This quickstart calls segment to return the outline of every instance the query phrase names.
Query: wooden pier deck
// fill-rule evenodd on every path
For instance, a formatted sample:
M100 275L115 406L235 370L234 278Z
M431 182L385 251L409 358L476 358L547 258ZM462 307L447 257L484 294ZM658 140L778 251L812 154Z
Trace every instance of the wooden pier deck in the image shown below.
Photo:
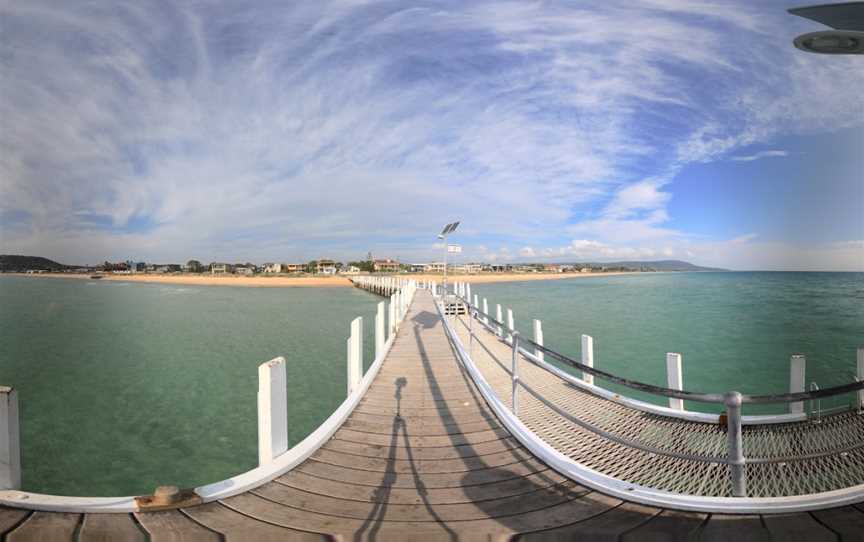
M445 333L431 294L419 290L378 376L352 415L327 443L305 462L281 477L245 493L216 502L166 511L128 514L67 514L0 508L0 531L6 540L269 540L322 538L404 540L409 538L462 539L524 539L657 540L864 540L864 506L785 515L746 516L714 515L661 509L625 502L588 489L561 476L529 453L499 423L460 364Z

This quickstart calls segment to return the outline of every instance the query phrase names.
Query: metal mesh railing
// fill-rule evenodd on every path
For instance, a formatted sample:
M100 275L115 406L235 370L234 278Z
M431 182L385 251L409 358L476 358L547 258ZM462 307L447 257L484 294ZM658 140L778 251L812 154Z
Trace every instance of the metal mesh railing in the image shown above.
M810 392L761 395L702 393L672 389L629 380L582 363L527 338L461 296L457 301L466 305L468 316L457 318L482 372L501 399L509 395L509 406L519 419L551 446L591 468L629 482L672 492L703 496L739 496L773 497L819 493L864 484L864 417L855 410L821 416L816 420L743 426L741 412L743 403L788 403L811 401L864 389L864 382L856 382ZM725 413L719 417L721 423L708 423L646 412L604 397L552 365L551 360L631 389L667 397L725 405Z

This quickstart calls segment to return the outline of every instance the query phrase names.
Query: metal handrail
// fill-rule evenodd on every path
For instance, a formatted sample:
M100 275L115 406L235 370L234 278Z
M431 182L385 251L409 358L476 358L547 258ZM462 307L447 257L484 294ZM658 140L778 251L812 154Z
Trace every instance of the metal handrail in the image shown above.
M662 396L698 402L724 404L726 394L710 393L705 393L673 389L623 378L582 363L522 336L519 341L532 346L536 351L540 351L558 360L584 372L620 385L636 390ZM742 403L754 404L789 403L824 398L864 390L864 380L814 391L777 394L755 395L741 394ZM485 313L462 296L456 296L479 316L498 327L508 329L506 325Z

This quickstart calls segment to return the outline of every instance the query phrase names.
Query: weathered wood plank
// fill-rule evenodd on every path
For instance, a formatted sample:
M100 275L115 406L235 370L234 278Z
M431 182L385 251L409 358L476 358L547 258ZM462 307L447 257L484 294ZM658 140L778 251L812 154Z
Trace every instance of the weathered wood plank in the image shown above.
M833 532L818 522L808 513L799 513L795 514L766 514L762 516L763 521L773 539L794 542L807 542L836 541L837 537Z
M362 470L382 472L409 473L415 472L424 474L439 473L462 473L470 471L502 467L506 467L517 462L532 461L537 461L528 451L516 451L512 450L480 457L444 460L420 460L416 458L400 460L387 458L375 458L359 456L337 452L331 449L321 449L312 456L314 460L333 465Z
M709 542L759 542L771 540L771 534L764 526L759 516L749 515L734 515L712 514L702 528L700 532L700 541Z
M432 488L461 487L496 482L513 479L547 470L547 466L535 461L516 463L503 467L471 471L464 473L432 473L423 475L423 488ZM382 472L359 470L323 463L310 459L300 465L297 469L317 477L359 485L380 486L388 473ZM418 488L417 480L409 474L396 475L393 487Z
M242 542L252 540L276 541L281 540L326 540L325 536L270 524L242 514L220 503L209 503L184 509L183 512L195 521L211 530L222 534L227 541L233 541Z
M84 542L107 542L115 540L142 541L146 540L145 534L139 527L136 522L130 514L86 514L83 519L77 540Z
M435 447L445 447L469 445L499 440L508 437L509 433L505 428L462 434L422 436L410 435L407 440L403 437L399 439L398 446L408 446L412 448ZM333 437L347 441L388 446L392 444L392 435L359 431L347 428L342 428Z
M519 536L517 540L566 540L581 539L602 542L617 542L623 534L645 523L662 512L662 510L633 503L623 503L602 513L584 520L567 525L533 533L529 533Z
M381 458L392 458L400 460L406 460L412 458L416 460L444 460L465 459L484 456L509 451L522 451L529 453L514 439L508 438L470 445L447 447L426 447L409 449L403 446L396 446L367 444L345 441L335 438L327 442L323 448L349 454L366 457Z
M4 534L23 522L32 512L28 510L18 509L14 508L0 507L0 535Z
M149 536L152 542L205 542L218 541L222 539L220 535L200 525L179 511L174 510L135 514L136 518Z
M12 542L25 542L42 541L49 542L67 540L73 540L77 528L81 519L81 514L45 512L35 511L22 524L6 535L6 540Z
M415 488L406 488L392 487L386 492L382 492L379 486L357 485L315 477L307 473L296 470L279 477L275 482L311 492L346 499L373 502L387 502L397 504L419 504L425 502L432 504L450 504L471 502L525 494L535 490L563 483L566 479L551 469L534 474L505 481L471 486L470 493L467 488L460 487L448 488L426 488L422 494Z
M621 538L622 542L682 542L695 540L700 528L708 518L708 514L670 510L664 510L663 512L623 534Z
M842 541L864 540L864 512L853 506L842 507L823 510L813 511L812 514L818 521L825 525L840 536Z
M429 422L406 418L402 418L401 423L394 418L390 423L370 422L360 420L353 417L347 420L343 426L344 428L367 433L390 435L396 431L413 436L462 435L503 428L499 422L487 421L467 422L451 425Z

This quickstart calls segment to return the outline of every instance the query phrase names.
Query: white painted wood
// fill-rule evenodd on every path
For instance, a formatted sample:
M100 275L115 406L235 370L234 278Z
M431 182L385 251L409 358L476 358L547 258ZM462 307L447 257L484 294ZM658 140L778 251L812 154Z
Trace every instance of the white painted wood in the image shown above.
M797 393L805 391L806 381L806 357L802 354L796 354L791 356L790 361L790 380L789 389L790 393ZM789 412L795 414L804 412L804 402L794 402L789 404Z
M19 419L17 392L13 387L0 386L0 489L7 489L16 490L20 488L21 480Z
M508 308L507 311L507 325L510 332L514 331L515 329L514 317L512 309Z
M362 368L363 364L362 360L363 354L363 317L357 317L352 322L350 328L350 336L348 342L347 381L347 392L349 396L359 385L363 372Z
M500 304L496 304L496 314L495 319L503 324L502 308ZM498 325L498 329L497 333L499 337L503 335L503 325Z
M486 315L490 314L489 313L488 307L488 303L486 298L483 298L483 307L482 312ZM488 325L488 318L485 316L483 318L484 323Z
M469 300L470 303L471 295L471 287L470 283L466 283L465 286L465 299ZM475 304L476 306L476 302L475 300Z
M388 338L391 338L395 335L397 327L396 315L395 298L395 294L390 296L390 300L388 308L389 322L389 327Z
M542 322L537 319L533 319L533 338L534 342L542 346L544 345L543 339ZM539 360L544 361L544 352L537 350L535 354Z
M377 304L377 312L375 320L375 357L377 358L383 350L384 344L386 340L385 335L385 326L386 322L385 311L385 302L382 301Z
M682 356L677 353L667 353L666 358L667 380L667 388L678 390L683 390L683 371ZM682 411L684 410L684 403L682 399L674 398L669 397L669 407L672 409Z
M864 381L864 347L859 347L857 350L857 372L856 372L858 381ZM859 409L864 409L864 390L860 390L857 394L857 404Z
M583 334L581 337L581 363L593 368L594 362L593 337ZM583 372L583 379L587 384L594 385L594 376L590 374Z
M258 366L258 381L259 385L257 398L258 408L258 441L259 467L268 464L288 449L287 404L287 387L286 364L284 357L278 357Z

